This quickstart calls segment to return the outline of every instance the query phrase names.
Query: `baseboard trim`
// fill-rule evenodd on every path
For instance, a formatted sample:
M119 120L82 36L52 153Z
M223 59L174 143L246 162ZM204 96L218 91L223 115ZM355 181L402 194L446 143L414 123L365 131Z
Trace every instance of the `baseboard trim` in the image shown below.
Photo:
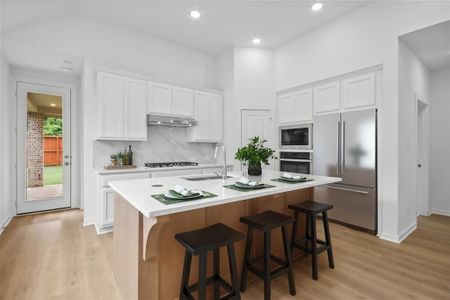
M113 232L113 228L112 224L111 226L100 227L96 225L95 224L95 228L98 236L99 235L100 235Z
M396 235L387 233L380 233L379 237L380 239L399 244L404 240L413 232L417 229L417 224L415 223L413 223L403 231L400 235Z
M431 211L430 209L430 214L435 214L445 216L450 216L450 211L436 209L432 209Z
M3 231L7 228L13 217L14 216L9 216L11 217L7 217L0 225L0 235L1 235Z

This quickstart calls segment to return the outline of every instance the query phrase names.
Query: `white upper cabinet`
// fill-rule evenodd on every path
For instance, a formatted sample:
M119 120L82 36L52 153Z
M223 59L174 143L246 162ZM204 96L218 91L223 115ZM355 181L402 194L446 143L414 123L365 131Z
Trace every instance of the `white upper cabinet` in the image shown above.
M345 109L372 106L376 104L376 73L370 73L345 79L341 81L342 97L342 107Z
M173 91L172 86L164 84L149 82L149 95L148 106L149 112L154 113L167 114L171 114L172 110L172 93Z
M312 110L313 102L312 93L312 89L305 89L294 94L293 101L294 107L293 107L295 123L296 122L311 121L313 112Z
M99 72L97 75L97 96L99 104L99 137L106 138L113 138L123 136L124 130L124 116L123 112L124 106L124 81L121 76Z
M135 79L129 78L125 78L125 120L126 118L125 127L125 137L140 140L146 140L147 138L146 110L146 84L144 80Z
M98 72L97 77L97 93L98 103L99 129L97 139L118 140L147 140L147 131L145 108L146 90L145 85L145 81L102 72Z
M150 82L149 87L148 112L151 113L164 114L191 117L194 115L194 96L195 94L193 90L159 83Z
M222 96L217 94L197 91L195 94L195 104L194 117L198 124L189 129L189 140L192 142L219 142L223 140L223 103Z
M278 121L280 124L291 123L296 123L308 121L312 121L312 89L305 89L291 94L283 95L278 98Z
M287 95L283 95L278 98L278 122L281 124L286 123L290 123L294 121L294 115L293 106L294 96L293 94L289 94Z
M337 81L332 82L317 86L314 88L313 97L313 102L314 114L319 113L336 111L340 111L340 83L341 82Z
M193 117L194 113L194 101L195 95L194 91L189 89L178 87L173 87L172 109L172 113L176 115L184 116Z

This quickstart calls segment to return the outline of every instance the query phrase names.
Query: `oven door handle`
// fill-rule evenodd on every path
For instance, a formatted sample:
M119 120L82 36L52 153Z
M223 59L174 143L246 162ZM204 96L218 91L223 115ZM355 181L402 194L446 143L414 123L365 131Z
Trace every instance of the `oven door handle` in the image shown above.
M280 161L284 161L297 162L306 162L311 163L312 161L313 160L303 159L288 159L280 158Z

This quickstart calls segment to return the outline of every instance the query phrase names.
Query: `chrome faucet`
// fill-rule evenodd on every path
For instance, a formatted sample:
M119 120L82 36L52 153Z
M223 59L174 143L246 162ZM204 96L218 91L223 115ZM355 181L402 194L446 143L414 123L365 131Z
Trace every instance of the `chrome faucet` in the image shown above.
M222 174L222 179L226 180L228 178L227 173L226 155L226 148L224 143L217 143L215 148L215 152L214 157L216 160L217 158L218 151L220 146L223 151L223 165Z

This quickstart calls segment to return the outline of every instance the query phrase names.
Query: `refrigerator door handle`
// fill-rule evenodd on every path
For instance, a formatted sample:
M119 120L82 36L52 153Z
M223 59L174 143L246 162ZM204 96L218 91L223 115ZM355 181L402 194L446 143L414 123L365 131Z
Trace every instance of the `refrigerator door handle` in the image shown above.
M329 189L345 191L351 192L364 194L368 195L369 193L368 191L364 191L353 189L339 187L331 186L325 186Z
M341 154L342 158L341 169L341 177L344 173L345 167L345 137L346 139L345 133L346 127L346 123L344 120L342 123L342 140L341 144L342 144Z
M338 176L340 176L340 161L341 155L340 151L341 149L340 145L341 139L341 133L340 126L341 128L341 123L339 120L337 123L337 158L336 171Z

